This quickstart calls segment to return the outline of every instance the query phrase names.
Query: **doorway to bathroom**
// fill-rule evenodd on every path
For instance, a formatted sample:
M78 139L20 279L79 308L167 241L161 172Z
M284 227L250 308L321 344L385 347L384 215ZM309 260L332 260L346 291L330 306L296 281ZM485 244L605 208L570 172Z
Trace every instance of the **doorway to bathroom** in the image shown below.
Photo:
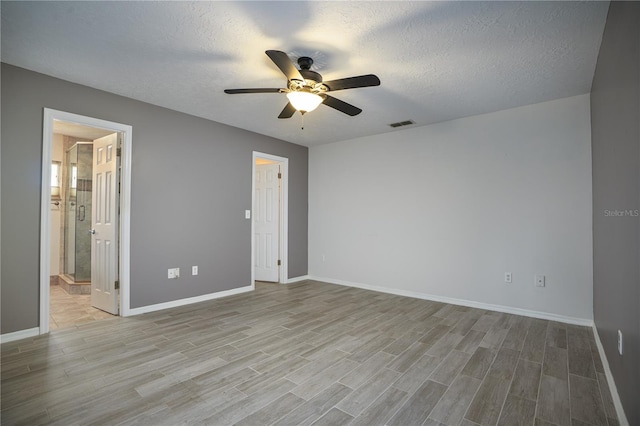
M40 321L40 335L54 329L71 327L128 313L129 305L128 267L129 255L129 226L131 127L124 125L49 109L45 109L43 141L43 163L41 228Z

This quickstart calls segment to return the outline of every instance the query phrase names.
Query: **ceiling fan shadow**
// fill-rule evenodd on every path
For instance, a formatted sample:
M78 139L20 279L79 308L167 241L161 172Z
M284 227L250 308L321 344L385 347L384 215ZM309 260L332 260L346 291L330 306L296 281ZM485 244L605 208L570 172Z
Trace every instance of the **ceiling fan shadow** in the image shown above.
M249 1L245 2L238 2L238 6L252 22L257 29L266 37L275 39L280 43L290 40L296 40L296 29L303 31L307 24L311 21L313 14L310 6L310 2L272 2ZM287 22L292 22L296 25L286 25ZM278 25L273 23L282 23Z
M127 40L118 43L118 48L132 58L139 57L144 57L145 59L160 63L166 62L169 57L173 63L184 64L199 64L206 63L217 64L236 60L238 56L225 52L221 52L203 48L191 48L185 45L178 47L170 47L166 46L158 47L151 47L145 43L136 43L135 41Z

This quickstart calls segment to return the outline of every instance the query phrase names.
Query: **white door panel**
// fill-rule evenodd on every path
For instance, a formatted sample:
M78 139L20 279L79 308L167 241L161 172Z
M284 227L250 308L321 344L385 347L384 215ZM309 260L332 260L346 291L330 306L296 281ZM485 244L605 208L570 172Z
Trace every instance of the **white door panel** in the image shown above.
M280 184L279 173L280 169L278 164L255 165L255 187L254 236L255 280L264 281L279 282L279 268L278 264L279 254Z
M115 133L93 141L92 211L92 242L91 261L92 305L97 308L116 315L118 314L118 292L115 288L118 264L117 260L118 246L117 202L118 168L117 145L117 133Z

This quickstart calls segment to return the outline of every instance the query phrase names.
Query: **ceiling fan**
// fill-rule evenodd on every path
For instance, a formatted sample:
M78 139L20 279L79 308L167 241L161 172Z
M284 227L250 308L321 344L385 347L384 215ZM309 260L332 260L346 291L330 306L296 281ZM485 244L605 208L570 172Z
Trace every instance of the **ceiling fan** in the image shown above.
M285 52L274 50L266 50L266 54L284 74L287 78L287 88L262 88L228 89L223 91L228 94L267 93L285 93L289 101L278 117L282 119L289 118L298 110L302 115L317 108L321 103L348 115L355 116L362 112L361 109L327 94L327 92L380 85L379 77L371 74L345 78L323 82L321 75L310 69L314 59L307 57L300 57L297 61L300 68L298 70Z

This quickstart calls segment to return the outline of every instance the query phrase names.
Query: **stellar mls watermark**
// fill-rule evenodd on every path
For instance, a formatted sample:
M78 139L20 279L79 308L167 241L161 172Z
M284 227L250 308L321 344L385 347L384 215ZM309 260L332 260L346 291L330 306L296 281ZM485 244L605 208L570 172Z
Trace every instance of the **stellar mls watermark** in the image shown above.
M616 209L612 210L605 209L604 212L604 216L607 217L640 217L640 209L630 209L620 210Z

